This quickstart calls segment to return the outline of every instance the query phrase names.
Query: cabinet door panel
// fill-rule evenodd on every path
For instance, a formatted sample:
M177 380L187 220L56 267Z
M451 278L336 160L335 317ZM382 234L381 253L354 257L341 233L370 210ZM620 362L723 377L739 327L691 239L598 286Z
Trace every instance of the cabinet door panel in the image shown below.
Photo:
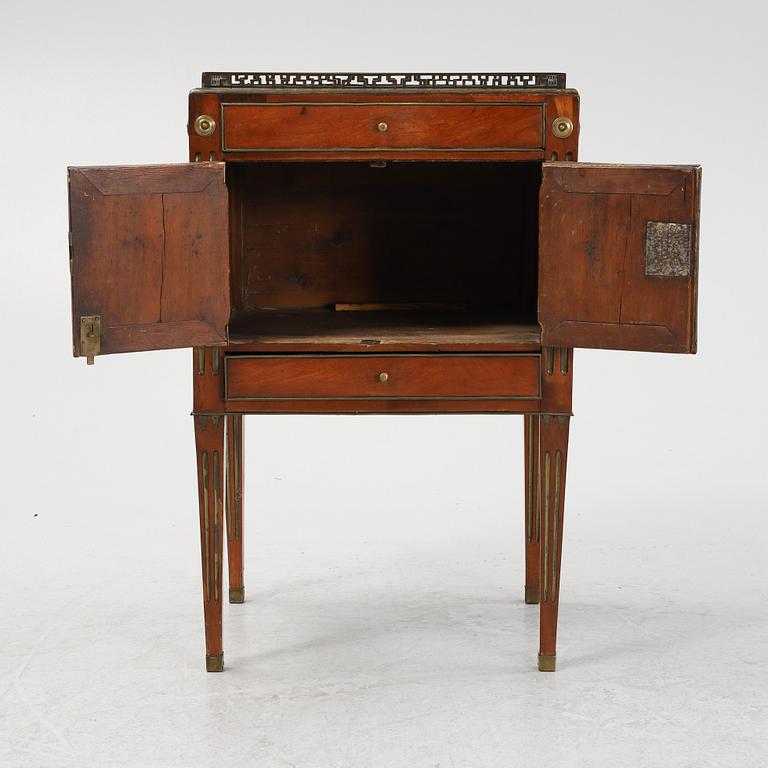
M544 163L540 199L539 286L539 317L544 345L693 353L696 347L696 302L700 169L696 166L620 166L573 163Z
M95 316L101 319L100 354L225 343L229 309L228 199L222 163L198 163L185 165L69 168L70 222L74 355L80 356L81 318Z

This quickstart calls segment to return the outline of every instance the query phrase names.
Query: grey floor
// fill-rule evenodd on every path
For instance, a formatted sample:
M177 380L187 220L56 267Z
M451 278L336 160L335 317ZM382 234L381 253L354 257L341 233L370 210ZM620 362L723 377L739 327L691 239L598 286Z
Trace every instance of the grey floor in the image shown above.
M44 483L29 490L29 508L9 519L2 545L0 608L0 765L7 767L214 766L542 766L768 766L766 582L762 556L766 517L746 510L747 528L722 519L717 506L738 501L711 499L705 509L695 488L623 487L600 483L600 470L573 448L581 427L572 436L557 674L536 672L538 611L522 602L521 423L449 419L418 423L394 420L334 420L334 435L347 454L335 457L327 452L327 421L305 421L302 447L285 435L285 420L247 422L247 603L224 607L226 673L204 673L197 537L191 445L166 474L151 455L122 470L104 458L97 468L101 490L53 503ZM486 441L484 452L466 447L474 441ZM120 494L103 490L126 480ZM418 441L431 437L429 456ZM464 449L452 444L460 428Z

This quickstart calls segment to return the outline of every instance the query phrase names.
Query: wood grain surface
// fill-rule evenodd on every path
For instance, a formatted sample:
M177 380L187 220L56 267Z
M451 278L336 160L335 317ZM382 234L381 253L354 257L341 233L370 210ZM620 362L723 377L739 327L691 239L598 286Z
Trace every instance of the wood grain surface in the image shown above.
M318 149L397 151L402 150L463 150L468 153L478 149L544 149L543 109L540 105L415 103L405 99L401 103L371 102L340 104L287 103L283 104L225 105L223 109L223 151L313 150Z
M544 163L539 222L539 316L545 345L674 352L696 352L696 301L700 167L690 166L623 166L570 163ZM690 224L692 229L690 274L685 276L646 275L646 227L649 221Z
M497 355L489 354L467 355L395 355L352 354L340 355L226 356L225 391L227 400L334 399L434 399L438 398L535 399L540 398L539 355Z
M136 351L226 342L226 325L230 316L229 289L228 204L223 163L158 166L69 168L73 324L74 354L78 356L80 316L99 315L102 319L101 353Z

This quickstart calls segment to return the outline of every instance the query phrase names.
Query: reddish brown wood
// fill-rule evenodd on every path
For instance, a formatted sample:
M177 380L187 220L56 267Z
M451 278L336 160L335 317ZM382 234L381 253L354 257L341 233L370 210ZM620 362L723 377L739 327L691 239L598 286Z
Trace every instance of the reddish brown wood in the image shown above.
M699 167L619 166L558 163L545 164L541 190L539 256L539 319L542 325L544 345L573 346L672 352L695 352L696 340L695 318L700 171ZM689 276L646 276L646 225L650 220L692 225L691 267Z
M248 148L243 152L228 150L225 155L227 160L254 160L257 153L259 160L331 159L335 160L406 159L418 159L539 160L552 157L550 122L558 115L572 116L578 121L578 94L572 90L517 90L485 92L475 89L448 91L415 91L411 89L383 92L375 89L350 92L305 90L301 92L266 90L195 89L190 95L189 106L190 159L220 157L223 132L221 125L222 110L257 109L263 105L285 105L299 102L315 112L322 103L346 104L351 111L365 109L359 104L373 102L388 110L394 110L399 102L419 102L423 109L438 109L438 105L452 105L452 110L466 104L465 109L513 110L518 104L526 114L532 109L543 109L536 138L535 148L504 151L469 147L471 152L462 152L462 120L456 129L442 121L438 130L423 135L439 137L446 149L434 151L386 148L367 151L339 149L340 143L331 125L326 133L329 150L291 151L275 149L255 153ZM209 137L198 137L192 129L194 119L202 113L215 117L218 123L215 133ZM574 153L578 135L578 124L575 134L570 140L558 139L555 146L563 158L568 150ZM505 139L506 120L496 128L496 135ZM469 141L477 129L470 127ZM547 150L541 150L543 140L547 143ZM291 130L296 128L294 120ZM277 108L287 110L287 106Z
M374 87L369 89L342 90L324 89L282 90L278 89L200 88L190 90L190 124L196 115L203 111L211 111L212 107L200 110L206 98L216 99L221 105L234 104L294 103L298 101L313 103L337 103L376 102L397 104L406 101L424 103L470 103L479 105L496 104L546 104L556 99L579 99L576 89L503 89L485 90L477 88L442 90L423 90L412 88L382 90Z
M206 652L206 667L208 671L223 671L222 621L222 563L224 528L224 469L225 453L223 416L195 416L195 433L197 460L203 588Z
M512 340L516 334L510 333L508 342L492 337L490 331L484 342L473 339L466 339L461 341L445 339L431 340L427 338L428 329L424 329L410 341L397 341L385 338L380 340L362 338L333 341L313 340L307 339L300 341L288 340L282 343L272 338L262 342L257 335L258 341L247 341L234 343L226 348L229 352L238 354L247 352L272 354L317 353L415 353L419 354L432 353L473 353L486 352L501 353L540 352L540 345L529 342L516 342Z
M227 356L225 393L228 400L335 399L466 399L540 399L539 356L482 354L472 355L353 355Z
M578 157L578 142L580 129L579 118L579 96L571 92L552 93L547 99L545 105L546 146L544 156L545 161L576 161ZM553 133L552 126L555 120L564 117L570 119L574 127L570 136L562 138Z
M189 162L201 162L222 160L221 143L221 133L220 102L218 94L214 94L194 91L190 94L189 107L189 119L187 127L187 131L189 138ZM214 133L209 136L199 136L194 129L194 119L201 115L206 115L214 119L216 125Z
M225 105L223 109L223 147L225 152L249 150L256 152L271 150L308 151L314 149L387 151L394 150L447 150L453 154L457 148L467 151L479 149L505 150L542 149L544 145L543 109L540 105L420 103L404 99L401 103L373 102L338 104L302 102L298 97L296 102L283 104Z
M79 356L80 317L96 315L102 318L101 353L135 351L225 342L229 310L228 206L223 164L190 165L69 169L74 355Z
M524 461L525 477L524 481L525 501L525 602L529 604L537 604L540 600L539 572L540 552L540 518L537 504L538 500L537 485L539 476L538 467L539 445L539 415L525 415L524 420Z
M541 350L542 400L541 412L571 414L572 410L573 354L573 350L566 347L545 347Z
M537 399L523 400L501 399L464 399L460 400L438 399L378 399L356 400L347 398L335 400L306 399L302 400L255 400L251 401L235 400L228 400L226 404L226 413L261 414L435 414L463 413L486 414L500 413L521 414L539 412L541 401Z
M539 665L540 671L555 671L557 621L560 587L560 573L563 533L563 516L570 416L544 414L537 417L539 435L538 464L539 476L536 483L540 538L539 547L540 627Z
M414 351L435 351L442 347L454 351L540 351L540 327L534 323L521 323L511 312L498 310L417 311L343 312L325 309L300 311L266 311L245 313L233 318L229 330L231 351L243 351L255 347L268 352L270 347L279 351L289 345L300 345L316 351L351 351L398 351L411 345Z
M541 601L540 670L554 669L569 418L572 407L573 346L694 351L699 169L578 165L579 98L572 90L251 90L196 89L189 96L189 166L71 169L73 322L77 355L80 316L99 315L103 321L102 353L192 345L207 667L213 671L223 668L221 620L224 525L227 537L230 602L243 600L243 414L254 413L515 413L525 415L526 601ZM693 225L692 274L684 277L645 276L645 238L647 220ZM210 136L197 135L194 120L205 114L216 124ZM382 311L334 312L336 304L375 304ZM566 119L574 123L571 135L559 136L552 123ZM227 159L227 186L223 166L205 162ZM419 310L396 311L403 304L419 305Z
M244 470L243 449L243 415L227 415L226 420L227 455L226 490L226 518L229 589L229 603L244 603L243 544L243 474Z
M197 414L207 413L220 414L225 411L224 398L224 360L225 348L200 346L192 349L193 399L193 411Z

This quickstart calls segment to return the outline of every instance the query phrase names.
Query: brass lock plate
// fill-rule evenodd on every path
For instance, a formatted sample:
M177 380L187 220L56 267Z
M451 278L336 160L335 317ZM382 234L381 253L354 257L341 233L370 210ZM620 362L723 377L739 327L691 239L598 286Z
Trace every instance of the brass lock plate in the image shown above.
M102 328L101 316L95 315L93 316L82 316L80 319L80 356L84 356L88 358L88 364L92 364L94 356L100 354L100 348Z

